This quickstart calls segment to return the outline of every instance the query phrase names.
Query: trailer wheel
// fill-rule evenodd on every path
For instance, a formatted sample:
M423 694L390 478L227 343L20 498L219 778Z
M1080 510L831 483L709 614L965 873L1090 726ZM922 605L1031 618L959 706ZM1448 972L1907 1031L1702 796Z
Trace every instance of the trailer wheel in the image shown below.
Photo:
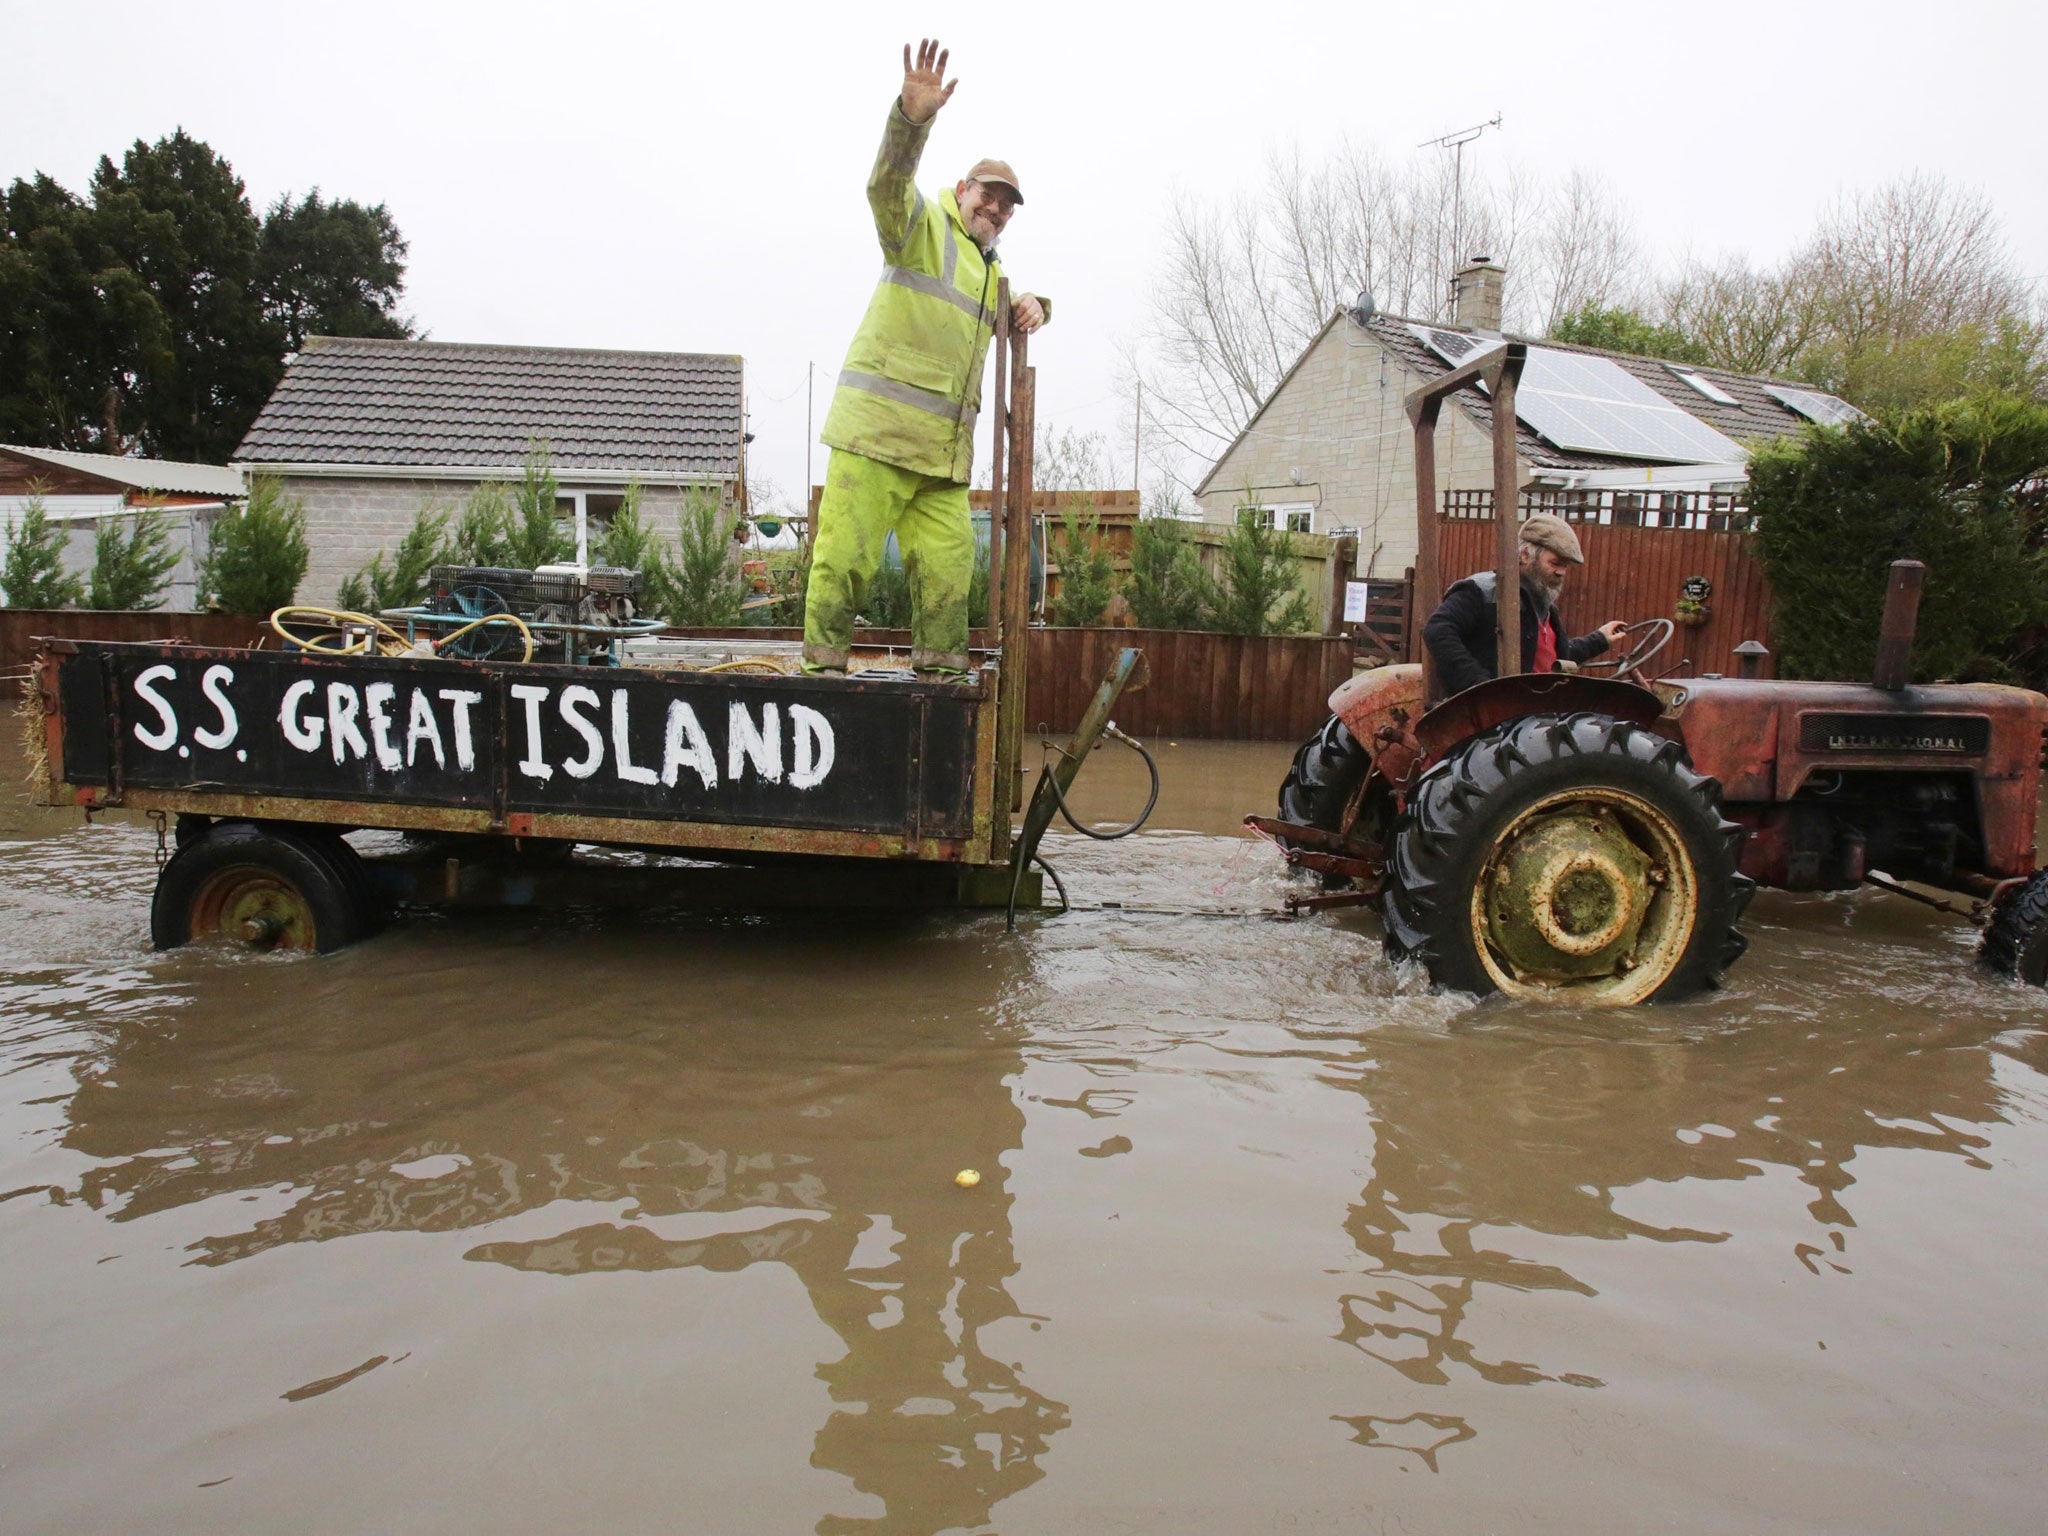
M215 937L250 948L330 952L354 942L363 932L357 904L337 861L313 840L292 833L260 829L244 822L214 826L204 837L178 850L160 872L150 914L152 941L161 950Z
M1998 974L2036 986L2048 985L2048 870L2038 871L1997 906L1980 942L1979 961Z
M305 839L317 854L325 858L350 895L356 921L356 940L367 939L382 931L389 914L388 905L376 886L362 858L337 829L307 826L290 829Z
M1382 903L1388 950L1395 959L1418 959L1441 987L1600 1007L1673 1000L1714 984L1747 946L1735 925L1755 885L1736 870L1743 830L1719 816L1719 783L1693 769L1679 744L1605 715L1527 716L1481 733L1432 767L1411 794L1394 830Z

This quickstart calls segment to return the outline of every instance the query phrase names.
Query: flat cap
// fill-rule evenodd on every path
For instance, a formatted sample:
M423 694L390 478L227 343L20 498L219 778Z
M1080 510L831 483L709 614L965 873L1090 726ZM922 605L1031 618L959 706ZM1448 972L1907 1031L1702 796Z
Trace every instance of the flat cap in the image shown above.
M1007 162L995 159L984 159L977 162L968 173L967 179L976 181L997 183L1007 187L1014 195L1016 204L1022 207L1024 200L1015 173Z
M1571 526L1563 519L1551 514L1540 513L1531 516L1521 526L1519 535L1522 542L1532 544L1552 551L1574 564L1584 565L1585 561L1581 546Z

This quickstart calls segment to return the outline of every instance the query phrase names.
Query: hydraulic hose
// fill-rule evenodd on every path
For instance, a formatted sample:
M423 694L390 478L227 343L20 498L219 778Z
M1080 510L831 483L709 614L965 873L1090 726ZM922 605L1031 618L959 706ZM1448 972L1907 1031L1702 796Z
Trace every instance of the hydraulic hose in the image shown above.
M1060 916L1072 910L1064 885L1056 871L1042 855L1034 853L1029 863L1037 865L1053 882L1061 901ZM1025 865L1020 863L1014 873L1006 913L1006 931L1015 932L1016 905Z
M1145 806L1136 818L1125 826L1106 831L1092 829L1077 820L1067 805L1057 776L1048 765L1041 771L1050 784L1059 811L1073 829L1083 835L1096 840L1116 840L1130 835L1142 828L1156 805L1160 784L1156 761L1141 742L1118 730L1112 722L1104 732L1135 750L1145 762L1150 774L1150 792Z

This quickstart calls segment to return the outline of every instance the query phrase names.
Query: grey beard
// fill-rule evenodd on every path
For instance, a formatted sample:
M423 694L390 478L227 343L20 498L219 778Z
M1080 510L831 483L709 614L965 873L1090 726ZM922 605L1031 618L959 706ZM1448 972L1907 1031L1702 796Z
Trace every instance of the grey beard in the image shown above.
M1539 618L1547 614L1555 603L1562 589L1563 581L1549 582L1533 572L1524 573L1524 586L1533 601L1535 611Z

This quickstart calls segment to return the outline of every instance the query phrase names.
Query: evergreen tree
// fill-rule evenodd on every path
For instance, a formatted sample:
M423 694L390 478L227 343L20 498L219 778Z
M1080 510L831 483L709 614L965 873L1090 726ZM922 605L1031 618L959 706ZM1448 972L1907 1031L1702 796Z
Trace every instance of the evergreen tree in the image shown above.
M1243 514L1222 545L1219 573L1208 613L1211 627L1224 633L1247 635L1296 633L1313 628L1315 620L1307 598L1298 585L1300 567L1288 532L1266 526L1256 509Z
M180 556L170 548L168 520L160 506L144 505L130 518L112 517L101 519L95 537L94 563L84 601L85 607L97 610L146 610L158 607Z
M1906 557L1928 564L1912 660L1915 678L1986 677L2043 683L2042 639L2048 612L2048 405L1996 397L1910 411L1885 422L1857 422L1763 445L1750 461L1750 499L1759 521L1755 537L1774 598L1773 636L1783 676L1867 679L1874 664L1890 562Z
M1189 630L1202 627L1204 609L1214 600L1213 584L1202 567L1198 548L1189 525L1174 514L1178 505L1171 503L1138 520L1134 530L1130 572L1123 592L1136 624L1141 628Z
M661 571L644 594L647 612L680 626L722 626L737 623L746 590L731 532L737 518L726 515L718 491L693 488L686 493L679 515L678 551L673 563L663 560Z
M420 506L414 522L387 564L383 550L344 582L337 597L337 605L344 609L374 614L386 608L411 607L424 602L429 593L431 568L448 560L447 533L450 517L449 510L431 501Z
M1091 497L1071 497L1061 509L1061 534L1054 548L1053 557L1060 567L1060 589L1050 602L1050 621L1057 626L1081 626L1097 624L1115 592L1113 562L1105 546Z
M32 487L7 541L4 562L0 564L0 592L7 606L28 609L52 609L78 602L82 585L77 577L63 572L62 556L68 540L65 529L49 522L42 487Z
M574 535L561 525L558 512L559 484L552 470L548 444L530 439L520 481L512 490L513 509L506 552L507 563L517 568L531 569L572 559L575 553Z
M644 572L663 559L659 538L642 514L643 491L638 481L628 483L619 507L608 524L592 542L592 564Z
M265 614L292 603L309 561L303 501L285 494L281 482L267 476L251 481L249 499L241 510L228 512L213 524L209 546L199 570L199 603L202 608L244 614Z
M1550 328L1551 340L1692 364L1707 364L1714 361L1709 348L1672 325L1657 323L1626 307L1605 307L1591 301L1561 316Z
M402 289L408 246L383 204L366 207L351 201L325 201L316 187L299 203L286 194L270 207L262 223L257 271L258 289L266 317L278 330L284 351L295 354L310 335L405 339L413 334L410 323L393 312Z
M405 244L384 207L283 197L259 224L239 177L211 148L180 130L154 144L133 143L119 165L103 156L83 199L41 173L0 190L0 441L221 463L234 450L281 374L284 356L309 334L405 336L411 327L393 312L402 285Z
M509 565L513 515L510 488L502 481L485 481L469 494L449 546L449 558L452 563L469 566L501 567Z

